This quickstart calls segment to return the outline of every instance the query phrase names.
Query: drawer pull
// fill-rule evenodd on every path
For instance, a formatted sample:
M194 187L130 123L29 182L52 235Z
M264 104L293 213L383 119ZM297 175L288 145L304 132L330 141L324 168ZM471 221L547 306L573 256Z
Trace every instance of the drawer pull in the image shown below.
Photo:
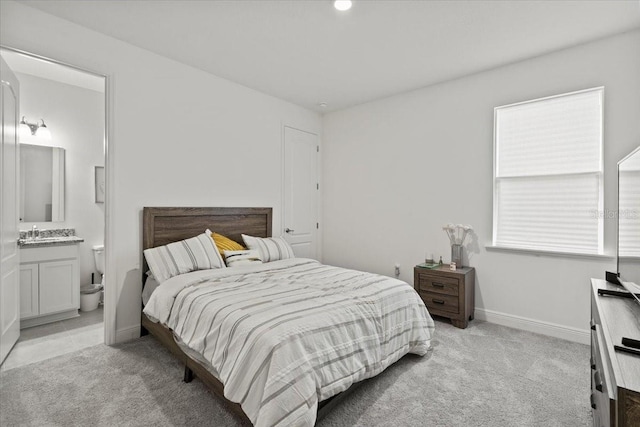
M432 282L432 286L435 287L440 288L444 288L445 286L444 284L435 282Z
M591 355L590 360L591 369L594 370L596 369L596 365L594 360L593 355Z
M445 301L444 300L436 299L432 299L432 302L436 304L441 304L441 305L445 304Z
M593 319L590 322L590 329L595 331L596 329L596 325Z
M591 408L595 410L596 409L596 405L595 400L593 393L590 396L590 398Z
M595 387L597 391L602 392L603 390L602 382L601 378L600 373L597 369L594 374L594 377Z

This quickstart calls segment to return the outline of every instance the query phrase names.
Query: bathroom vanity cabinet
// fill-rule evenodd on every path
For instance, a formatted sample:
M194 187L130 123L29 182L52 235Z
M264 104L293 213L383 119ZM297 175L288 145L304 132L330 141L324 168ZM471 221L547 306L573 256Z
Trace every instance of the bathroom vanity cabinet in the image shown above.
M77 244L69 244L40 247L22 247L20 254L21 259L20 270L20 306L21 328L29 327L70 318L77 317L80 304L80 276Z

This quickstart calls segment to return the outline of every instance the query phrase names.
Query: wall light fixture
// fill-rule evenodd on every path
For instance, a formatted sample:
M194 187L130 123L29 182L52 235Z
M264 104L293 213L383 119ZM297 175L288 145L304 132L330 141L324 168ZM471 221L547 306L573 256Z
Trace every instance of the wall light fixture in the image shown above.
M337 10L342 11L346 11L350 9L352 5L352 1L350 0L335 0L334 2L334 6Z
M24 115L20 122L20 131L22 137L27 137L31 135L41 138L45 140L51 140L51 134L45 123L43 119L40 119L41 123L30 123L26 121Z

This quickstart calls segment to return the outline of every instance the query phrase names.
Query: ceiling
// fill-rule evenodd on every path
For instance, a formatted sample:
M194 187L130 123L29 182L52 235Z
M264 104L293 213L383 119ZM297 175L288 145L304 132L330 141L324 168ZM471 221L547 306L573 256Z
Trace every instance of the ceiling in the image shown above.
M589 0L577 1L450 1L354 0L352 10L338 13L330 0L161 1L45 0L20 0L25 4L172 59L316 111L332 111L510 63L640 27L640 1Z

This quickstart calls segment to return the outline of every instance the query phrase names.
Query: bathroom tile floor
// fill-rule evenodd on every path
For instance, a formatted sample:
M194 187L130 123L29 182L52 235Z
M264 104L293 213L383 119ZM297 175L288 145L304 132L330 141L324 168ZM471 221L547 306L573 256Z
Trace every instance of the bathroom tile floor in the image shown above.
M0 371L4 371L80 350L84 348L104 343L103 308L101 305L98 309L88 312L79 312L80 316L75 318L20 330L20 338L4 362L0 367Z

